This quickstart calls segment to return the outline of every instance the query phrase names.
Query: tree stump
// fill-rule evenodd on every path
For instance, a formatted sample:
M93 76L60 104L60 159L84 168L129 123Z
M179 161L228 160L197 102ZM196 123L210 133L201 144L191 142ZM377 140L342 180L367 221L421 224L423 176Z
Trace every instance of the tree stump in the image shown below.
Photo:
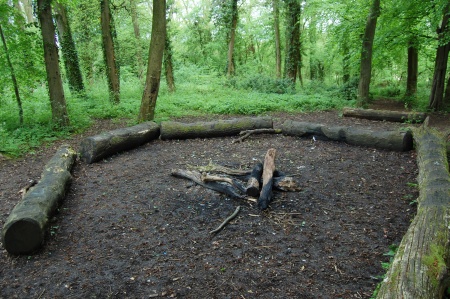
M221 120L210 122L204 122L186 123L167 121L161 123L161 139L165 140L168 139L179 139L202 138L220 137L238 135L241 131L268 128L273 128L273 120L269 117L242 117L244 118L239 118L227 120Z
M424 121L426 117L426 113L417 112L409 111L411 112L399 111L379 110L369 109L365 109L351 108L345 107L347 108L343 108L343 116L364 119L383 121L398 122L405 122L420 123Z
M444 291L449 285L448 269L450 265L450 250L449 246L450 234L450 181L445 141L438 131L426 127L422 127L414 130L414 138L417 144L419 173L418 177L419 187L418 209L415 217L401 243L376 298L443 298Z
M82 161L90 164L117 153L123 151L132 149L152 140L158 138L160 130L159 125L153 122L146 122L135 126L124 128L102 133L98 135L89 137L82 141L80 147L80 153Z
M71 178L70 171L75 160L76 154L69 146L66 145L61 147L47 164L41 176L41 180L24 195L22 200L17 204L10 214L4 225L2 232L2 240L4 248L11 254L27 254L36 250L42 245L44 240L46 227L51 216L58 204L63 199Z

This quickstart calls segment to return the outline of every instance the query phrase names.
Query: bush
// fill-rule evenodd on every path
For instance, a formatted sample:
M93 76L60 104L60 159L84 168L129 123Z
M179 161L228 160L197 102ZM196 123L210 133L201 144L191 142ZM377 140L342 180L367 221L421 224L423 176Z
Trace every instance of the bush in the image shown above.
M359 79L358 77L352 77L349 81L343 84L339 92L343 99L348 100L356 100L357 98L357 93L358 89Z
M249 90L257 92L266 93L275 93L280 94L293 93L294 89L291 80L287 79L272 78L265 76L259 75L245 78L233 77L227 81L227 85L233 87L237 89L242 89Z

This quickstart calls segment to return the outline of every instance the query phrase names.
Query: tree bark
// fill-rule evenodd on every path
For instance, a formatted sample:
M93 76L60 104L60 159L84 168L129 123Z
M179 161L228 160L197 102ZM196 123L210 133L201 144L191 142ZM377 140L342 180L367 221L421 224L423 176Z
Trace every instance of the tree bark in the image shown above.
M406 101L410 101L416 96L418 79L418 50L416 45L414 41L410 41L407 52L408 56L407 71L407 77L405 97Z
M363 107L367 105L369 101L369 94L371 77L372 63L373 42L374 40L377 21L380 14L380 0L373 0L370 12L366 23L365 32L363 38L360 67L360 74L358 90L357 104L359 107Z
M7 45L3 31L1 24L0 25L0 34L4 49L7 62L10 69L11 77L11 78L13 85L15 95L18 106L19 112L19 123L22 127L23 123L23 112L22 103L19 91L19 87L17 81L14 68L11 61Z
M103 51L105 62L109 93L111 102L117 105L120 101L120 69L116 57L114 43L115 32L115 28L110 8L109 0L100 0L101 14L101 21L102 41Z
M269 205L272 200L273 194L272 190L273 182L273 174L275 170L275 162L276 150L272 148L267 151L264 162L262 178L263 182L260 194L258 201L258 207L262 210L267 209Z
M295 86L296 79L300 54L300 29L299 20L301 12L301 8L300 4L298 0L286 0L287 6L286 8L288 13L286 23L287 21L286 30L286 44L285 67L285 73L284 77L291 80L293 86Z
M411 131L376 131L365 129L359 129L354 127L336 126L327 126L320 124L292 121L288 120L282 126L283 134L292 136L305 137L312 137L316 139L340 141L353 145L377 148L395 151L408 151L413 149L413 143Z
M59 65L59 58L58 51L55 39L55 28L53 22L51 6L51 0L37 0L38 8L38 17L40 22L43 41L44 57L47 76L49 95L51 105L53 122L60 126L69 126L69 118L67 112L66 104Z
M419 173L418 177L419 187L418 209L417 213L406 234L405 234L378 293L377 298L442 298L445 291L448 286L448 269L450 265L450 249L448 245L450 237L449 223L450 213L449 197L450 181L445 141L443 136L437 131L426 126L414 130L414 137L417 147Z
M23 198L14 208L6 221L2 231L2 240L4 248L11 254L28 254L34 252L43 244L47 225L59 202L63 199L71 178L70 172L76 157L76 152L72 150L69 146L61 146L45 167L38 184L31 188L29 192L25 194Z
M166 1L164 0L153 2L153 10L152 31L149 52L148 65L145 86L141 102L139 117L139 121L150 121L154 119L155 110L160 84L161 71L166 35L166 22L165 18L166 10Z
M160 127L155 123L151 122L147 122L132 127L124 128L111 131L89 137L83 140L80 145L80 155L82 160L86 163L90 164L122 151L129 150L159 137Z
M238 17L237 0L231 0L232 2L231 11L232 17L230 31L229 35L228 54L228 60L227 77L231 77L235 74L234 57L234 51L236 32Z
M272 3L273 8L274 26L275 47L276 69L276 76L277 78L281 78L281 49L280 34L279 13L279 0L273 0Z
M227 136L238 135L241 131L254 129L267 128L272 128L273 122L270 117L257 117L253 118L247 117L234 119L214 121L215 122L207 122L185 123L167 121L161 123L161 139L177 139L200 138L222 137Z
M67 11L66 7L58 2L55 2L54 6L57 26L61 44L61 50L64 62L66 73L68 79L69 87L72 92L76 92L81 93L84 91L84 85L77 52L74 40L73 39L69 22L67 15Z
M136 69L139 80L143 78L144 66L142 49L141 42L141 37L137 11L136 0L130 0L130 10L132 21L135 39L136 41L135 45L136 53Z
M249 196L254 197L259 197L260 191L260 181L262 176L263 168L263 164L261 163L257 163L259 164L256 164L251 173L250 177L247 182L246 190L246 194Z
M169 34L169 26L172 12L171 7L173 0L169 0L167 7L166 32L165 46L164 53L164 65L166 81L169 93L175 92L175 80L173 70L173 59L171 42Z
M427 115L426 113L416 112L391 111L387 110L362 109L355 108L343 108L343 117L352 117L356 118L374 120L396 122L407 122L420 123L424 121Z

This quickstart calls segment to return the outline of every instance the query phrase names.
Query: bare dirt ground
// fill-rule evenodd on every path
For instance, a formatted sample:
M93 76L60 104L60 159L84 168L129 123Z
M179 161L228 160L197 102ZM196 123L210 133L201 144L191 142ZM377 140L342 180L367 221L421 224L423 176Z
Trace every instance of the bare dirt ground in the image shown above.
M399 243L416 211L413 201L418 195L417 188L410 186L416 182L417 171L415 151L401 153L351 146L347 144L275 135L256 135L241 143L232 144L232 138L154 141L131 151L108 158L98 163L87 165L77 161L73 171L73 181L66 197L50 224L45 244L41 250L30 256L12 256L0 247L0 298L370 298L384 271L380 264L389 260L384 254L390 245ZM189 165L206 165L209 161L230 167L247 169L263 159L266 152L271 146L277 149L276 168L296 176L303 191L286 193L276 192L270 208L262 213L253 203L229 199L222 195L170 175L171 168L185 168ZM19 191L31 179L38 180L43 167L61 143L55 143L21 159L0 161L0 222L2 226L11 210L20 199ZM272 114L276 127L288 118L302 121L359 126L375 129L390 129L407 126L403 124L341 118L338 111L304 114ZM124 125L100 120L88 132L65 141L77 148L82 138ZM238 205L241 213L214 237L209 233L234 211ZM447 116L437 115L430 123L448 129Z

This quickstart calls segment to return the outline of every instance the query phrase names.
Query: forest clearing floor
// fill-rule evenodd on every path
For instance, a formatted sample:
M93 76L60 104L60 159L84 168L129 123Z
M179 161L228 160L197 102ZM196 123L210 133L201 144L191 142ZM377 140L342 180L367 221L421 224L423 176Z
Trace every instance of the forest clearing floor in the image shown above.
M389 261L388 253L390 244L399 244L417 210L413 202L419 195L414 185L418 174L415 151L399 153L353 146L342 143L268 134L251 136L242 143L231 143L237 137L164 141L156 140L135 149L90 165L77 161L72 172L73 179L69 192L51 222L45 244L41 250L30 256L12 256L0 247L0 298L369 298L384 273L380 263ZM182 179L170 176L171 169L186 169L188 165L206 165L211 161L228 167L249 169L258 161L262 161L267 150L272 147L277 149L276 168L288 174L295 175L303 190L298 192L276 193L268 211L260 212L254 203L231 199ZM71 143L76 149L83 138L125 125L104 120L97 122L89 131L46 147L21 159L0 161L0 223L2 227L10 211L21 198L19 191L32 179L38 180L45 164L61 143ZM408 126L404 124L342 118L337 110L302 114L272 113L276 128L287 119L320 123L349 125L375 129L391 129ZM214 237L209 233L234 211L238 205L241 213ZM430 123L448 129L448 117L437 115ZM185 122L199 119L185 118Z

